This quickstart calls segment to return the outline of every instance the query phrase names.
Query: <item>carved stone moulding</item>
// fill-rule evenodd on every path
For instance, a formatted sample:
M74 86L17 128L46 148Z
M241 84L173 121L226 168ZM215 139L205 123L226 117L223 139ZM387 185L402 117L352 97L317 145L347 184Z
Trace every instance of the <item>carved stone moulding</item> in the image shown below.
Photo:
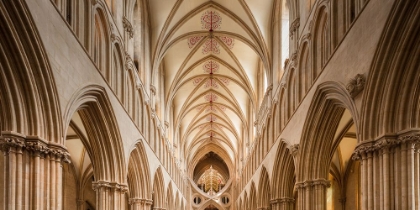
M129 199L129 203L130 205L137 204L147 205L151 205L153 204L153 200L141 198L131 198Z
M97 182L92 182L92 187L94 191L96 191L102 188L109 189L117 190L123 192L127 192L128 190L128 186L125 184L120 184L115 182L101 181L95 181Z
M27 136L15 133L9 132L0 137L0 150L6 153L15 152L20 152L25 151L30 152L35 155L50 155L50 156L67 163L70 163L70 154L60 145L50 144L46 141L36 136Z
M129 20L125 17L123 17L123 27L128 34L130 38L133 38L134 32L133 27Z
M313 187L319 186L323 186L327 188L329 188L331 185L330 181L322 178L318 178L320 179L308 180L301 182L299 182L295 184L296 189L303 189Z
M367 141L363 142L358 145L353 153L352 158L353 160L357 160L361 159L367 155L369 153L375 152L377 151L381 151L381 150L386 152L386 150L400 145L403 144L409 144L413 148L419 145L420 143L420 133L405 133L407 134L402 134L398 136L396 135L391 135L383 136L376 140Z
M283 198L272 199L270 202L270 204L276 205L274 204L290 203L294 203L295 201L295 199L294 198L286 197L281 197ZM261 209L267 209L269 208L264 208L264 207Z

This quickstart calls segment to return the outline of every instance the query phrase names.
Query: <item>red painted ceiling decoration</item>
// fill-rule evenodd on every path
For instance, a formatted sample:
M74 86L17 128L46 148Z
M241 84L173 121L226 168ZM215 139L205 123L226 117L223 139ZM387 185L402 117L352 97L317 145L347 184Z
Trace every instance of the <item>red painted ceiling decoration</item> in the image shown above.
M193 37L189 37L187 41L188 43L188 45L190 49L192 48L204 38L204 36L191 36Z
M217 136L215 132L211 131L206 134L210 137L216 137Z
M232 49L234 46L234 39L230 37L226 36L218 36L223 43L230 49Z
M204 85L204 88L213 88L217 89L218 87L218 85L215 79L213 78L211 78L207 80Z
M207 121L212 122L213 122L217 121L217 117L211 114L212 115L207 116L206 120L207 118Z
M217 110L215 106L211 105L205 108L207 109L204 111L209 112L217 112Z
M208 60L210 61L205 62L203 66L204 72L207 73L211 74L212 73L217 73L219 71L219 67L220 67L217 61L212 60Z
M196 77L198 78L194 78L193 81L193 85L196 86L201 83L204 79L203 77Z
M222 23L222 19L220 15L217 12L213 11L207 11L201 16L201 20L202 28L207 30L211 30L220 29L221 23Z
M218 97L215 93L208 93L208 94L204 96L205 100L209 102L212 102L217 101Z
M226 78L219 78L219 80L227 86L228 84L229 86L230 80Z
M199 106L195 109L198 111L202 111L201 110L205 109L205 111L206 113L211 112L216 112L218 111L217 108L223 111L226 111L226 107L222 105L218 104L211 104L209 105L207 104L203 104Z
M205 54L211 53L214 54L220 54L220 50L219 43L213 38L211 38L206 40L203 46L202 53Z

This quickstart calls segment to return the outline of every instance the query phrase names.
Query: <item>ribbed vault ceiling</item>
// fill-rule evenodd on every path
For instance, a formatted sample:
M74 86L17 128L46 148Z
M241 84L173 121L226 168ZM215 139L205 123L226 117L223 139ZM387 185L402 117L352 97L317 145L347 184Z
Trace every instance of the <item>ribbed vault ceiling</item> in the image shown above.
M166 0L149 0L149 5L152 40L153 81L158 81L157 75L162 75L163 85L158 84L164 91L160 96L164 97L164 120L170 122L174 140L184 157L179 157L188 163L194 158L199 149L206 149L206 144L216 144L228 154L234 164L238 154L238 149L244 146L243 139L250 138L248 129L253 129L253 119L249 117L255 114L258 104L257 90L263 79L266 71L270 71L271 65L270 55L272 19L274 0Z

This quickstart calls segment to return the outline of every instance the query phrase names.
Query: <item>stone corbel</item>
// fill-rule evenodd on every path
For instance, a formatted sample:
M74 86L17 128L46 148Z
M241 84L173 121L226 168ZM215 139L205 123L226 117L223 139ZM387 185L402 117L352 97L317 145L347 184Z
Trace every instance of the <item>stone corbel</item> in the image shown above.
M272 84L268 86L266 91L267 95L273 90L273 85Z
M150 85L150 90L153 95L156 95L156 87L154 85Z
M292 156L296 157L298 155L299 149L299 144L295 144L291 145L288 147L290 152L292 155Z
M294 52L291 56L292 65L295 66L296 65L296 61L298 56L298 52Z
M289 30L290 34L289 34L292 39L294 34L299 28L300 26L300 18L296 18L290 25L290 29Z
M133 38L134 32L133 27L129 20L125 17L123 17L123 26L125 30L128 34L130 38Z
M125 53L125 65L128 71L129 70L134 70L135 68L134 62L133 61L130 55L126 52Z
M365 76L362 74L357 74L354 78L350 80L346 87L346 89L352 98L354 98L364 89L365 83Z

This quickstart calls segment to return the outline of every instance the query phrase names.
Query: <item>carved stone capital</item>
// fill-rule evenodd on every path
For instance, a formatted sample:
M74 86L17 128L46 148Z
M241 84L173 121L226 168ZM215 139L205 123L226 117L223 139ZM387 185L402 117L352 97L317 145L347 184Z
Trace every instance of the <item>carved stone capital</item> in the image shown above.
M284 197L280 198L274 199L270 201L270 204L276 204L289 203L293 203L296 201L294 200L296 199L287 197ZM265 208L264 206L263 208Z
M26 145L26 150L29 151L33 152L35 155L39 155L40 154L45 155L51 152L56 152L54 151L50 151L48 147L44 144L38 141L34 142L27 142Z
M373 149L376 150L386 149L398 144L398 140L397 140L394 138L388 138L384 137L374 142Z
M325 179L317 179L312 181L312 186L323 186L327 188L329 188L331 185L330 181Z
M356 97L364 88L365 84L365 76L362 74L358 74L354 77L356 78L351 79L347 85L346 88L352 98Z
M377 140L364 142L356 147L355 151L353 153L352 158L353 160L357 160L362 159L362 158L367 156L367 154L373 152L382 150L383 152L387 152L388 150L389 149L402 144L409 144L409 145L412 149L416 149L417 145L418 147L420 143L420 134L416 133L411 133L406 135L402 135L397 138L396 136L384 136Z
M6 136L1 139L0 140L0 150L2 150L4 152L9 153L12 148L21 150L21 149L25 147L25 139L19 136Z
M298 190L298 189L302 189L306 187L305 186L304 182L299 182L295 184L295 188Z
M129 205L140 204L144 206L148 206L153 204L153 201L148 199L140 198L130 198L129 201Z
M416 133L417 134L412 134L404 135L399 137L398 140L401 143L405 143L416 144L420 143L420 134Z
M353 152L352 157L353 160L357 160L361 159L367 155L365 154L375 151L375 147L373 143L364 143L366 144L362 144L356 147L355 151Z
M111 188L111 186L109 182L105 181L99 181L95 182L92 182L92 188L95 192L96 191L102 188Z
M98 181L96 182L92 182L92 187L94 191L96 191L102 188L115 190L116 191L120 191L124 193L128 191L128 186L124 184L120 184L115 182L102 181Z

